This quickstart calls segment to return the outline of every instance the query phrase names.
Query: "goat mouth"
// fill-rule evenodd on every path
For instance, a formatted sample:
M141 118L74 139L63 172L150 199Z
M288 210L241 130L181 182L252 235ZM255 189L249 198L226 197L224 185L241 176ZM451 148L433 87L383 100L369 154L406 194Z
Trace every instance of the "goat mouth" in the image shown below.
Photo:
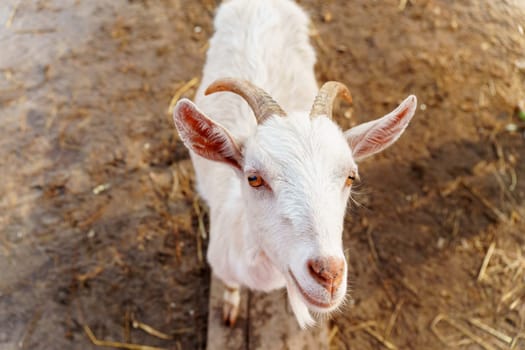
M316 299L311 296L306 292L304 290L298 282L295 276L290 268L289 267L288 271L295 285L301 294L309 304L313 305L317 307L327 309L332 307L336 304L334 301L328 302L323 302Z

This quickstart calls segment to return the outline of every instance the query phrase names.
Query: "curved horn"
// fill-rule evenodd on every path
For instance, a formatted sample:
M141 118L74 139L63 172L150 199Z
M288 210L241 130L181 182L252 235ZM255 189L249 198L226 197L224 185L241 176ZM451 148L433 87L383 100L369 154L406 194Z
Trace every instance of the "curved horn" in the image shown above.
M269 117L275 114L281 116L285 116L286 114L278 104L274 101L270 95L260 88L245 80L234 78L223 78L215 81L205 90L205 96L216 92L229 91L241 96L249 105L253 111L257 120L258 124L262 123Z
M332 117L332 110L334 101L339 95L349 103L353 101L349 89L343 84L339 82L333 81L329 81L324 84L319 91L314 101L310 114L311 118L322 115L326 115L330 120Z

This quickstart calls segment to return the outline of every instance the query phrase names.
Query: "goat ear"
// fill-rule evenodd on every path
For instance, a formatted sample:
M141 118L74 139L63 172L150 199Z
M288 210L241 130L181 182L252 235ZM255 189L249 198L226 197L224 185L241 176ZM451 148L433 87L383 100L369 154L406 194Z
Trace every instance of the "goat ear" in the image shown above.
M207 159L226 163L238 169L242 169L242 155L240 149L228 131L222 126L212 120L203 113L188 99L181 99L174 108L173 117L175 125L184 144L191 150L198 155Z
M352 151L355 160L358 161L368 157L385 149L394 143L404 131L412 118L415 112L417 104L416 96L412 95L408 97L393 111L379 119L364 123L357 126L346 131L345 135Z

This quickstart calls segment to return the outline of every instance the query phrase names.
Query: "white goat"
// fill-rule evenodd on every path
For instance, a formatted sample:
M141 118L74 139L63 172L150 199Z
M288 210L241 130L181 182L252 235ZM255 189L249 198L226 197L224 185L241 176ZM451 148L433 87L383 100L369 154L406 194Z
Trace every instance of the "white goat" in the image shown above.
M208 203L210 210L210 239L207 258L214 272L226 285L224 296L224 321L233 325L238 313L240 286L265 291L286 287L292 308L301 327L314 324L310 312L329 313L341 305L346 293L347 267L343 252L342 239L343 221L352 183L359 176L356 162L390 146L405 130L416 109L416 96L409 96L397 109L380 119L362 124L344 132L332 121L332 104L337 95L351 101L349 90L342 83L328 82L318 91L314 73L315 54L308 37L309 18L294 2L287 0L232 0L220 5L215 18L215 33L211 39L201 85L195 99L197 106L186 99L180 99L174 110L174 122L182 140L190 150L196 173L199 193ZM205 96L219 91L229 91L234 93Z

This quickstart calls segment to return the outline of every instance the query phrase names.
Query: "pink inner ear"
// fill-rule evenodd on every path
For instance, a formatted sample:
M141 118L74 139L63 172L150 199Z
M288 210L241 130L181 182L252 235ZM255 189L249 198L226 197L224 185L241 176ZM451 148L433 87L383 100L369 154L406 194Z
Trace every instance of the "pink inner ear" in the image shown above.
M392 124L389 125L391 125L399 123L401 120L402 119L405 117L409 110L409 107L407 107L404 109L392 118Z
M417 99L413 94L404 100L396 109L381 118L361 124L345 132L345 135L350 146L355 160L358 161L366 158L385 149L394 143L401 135L404 131L414 115L417 104Z
M240 151L227 131L197 110L191 103L182 103L178 110L181 117L179 121L175 120L176 123L184 142L197 154L207 159L225 162L235 167L240 169Z
M367 154L365 153L373 152L382 145L387 145L393 142L399 135L399 131L403 129L406 125L403 119L409 111L409 107L407 107L390 118L382 125L376 128L372 128L369 132L367 132L363 138L364 142L360 142L358 152Z

